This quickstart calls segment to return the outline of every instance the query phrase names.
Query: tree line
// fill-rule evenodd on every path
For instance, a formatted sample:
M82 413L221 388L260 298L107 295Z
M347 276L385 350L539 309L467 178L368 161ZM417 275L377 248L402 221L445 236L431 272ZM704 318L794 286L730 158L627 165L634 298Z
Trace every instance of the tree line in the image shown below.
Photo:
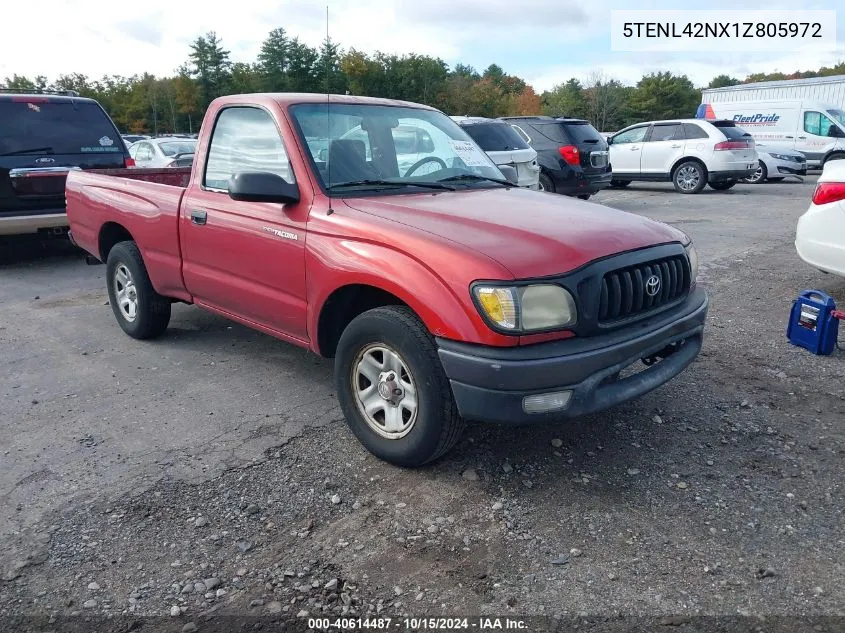
M423 55L368 54L352 48L344 50L328 38L316 49L289 35L283 28L275 28L262 43L256 60L251 63L233 62L221 39L212 31L198 37L191 43L189 57L172 76L160 77L149 74L92 79L81 73L61 75L52 81L42 75L31 78L15 74L5 79L5 88L21 90L74 90L81 95L99 100L122 132L155 134L197 131L206 107L216 96L254 92L325 92L393 98L428 104L453 115L499 116L540 114L586 118L601 131L614 131L636 121L693 116L700 101L700 90L684 75L662 72L645 75L632 87L596 71L585 82L572 78L539 95L522 78L508 74L495 63L481 72L460 62L452 68L440 58ZM723 74L714 78L707 87L717 87L760 81L845 74L845 62L815 71L748 75L743 81Z

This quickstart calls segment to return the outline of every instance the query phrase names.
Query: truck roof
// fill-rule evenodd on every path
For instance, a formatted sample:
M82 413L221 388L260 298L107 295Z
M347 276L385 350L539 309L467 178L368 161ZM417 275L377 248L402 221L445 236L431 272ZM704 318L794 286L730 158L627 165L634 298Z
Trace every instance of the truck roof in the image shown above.
M727 92L732 92L757 89L762 88L769 88L812 85L845 83L845 75L779 80L742 84L717 88L709 88L701 90L703 94L709 94Z
M318 93L252 93L222 96L215 100L224 105L230 104L254 102L264 100L270 100L284 106L307 103L326 103L327 101L331 104L366 104L399 107L411 107L419 109L437 110L429 106L417 103L392 99L372 97Z

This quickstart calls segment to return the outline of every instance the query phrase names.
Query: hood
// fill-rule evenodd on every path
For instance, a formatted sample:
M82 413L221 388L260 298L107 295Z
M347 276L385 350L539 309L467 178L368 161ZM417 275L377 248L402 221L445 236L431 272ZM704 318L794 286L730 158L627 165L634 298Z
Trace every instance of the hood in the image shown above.
M597 259L622 252L665 243L685 240L684 233L666 224L618 210L560 195L518 189L493 188L431 194L416 194L344 199L347 205L358 210L432 234L475 250L497 261L519 279L556 275L568 272Z

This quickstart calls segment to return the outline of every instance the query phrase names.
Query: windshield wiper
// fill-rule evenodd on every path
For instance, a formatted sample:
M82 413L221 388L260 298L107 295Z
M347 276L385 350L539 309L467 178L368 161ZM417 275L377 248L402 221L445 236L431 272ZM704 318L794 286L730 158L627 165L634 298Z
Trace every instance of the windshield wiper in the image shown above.
M4 153L0 154L0 156L9 156L26 154L33 153L53 153L53 147L48 146L46 147L39 147L23 149Z
M518 186L510 182L510 181L487 177L481 176L474 174L462 174L448 177L439 180L436 182L454 182L463 180L480 181L487 181L492 182L509 187L515 187Z
M341 188L360 186L371 186L416 187L420 187L433 189L454 191L455 189L447 185L434 182L418 182L403 180L369 179L350 181L332 184L326 188L330 191Z

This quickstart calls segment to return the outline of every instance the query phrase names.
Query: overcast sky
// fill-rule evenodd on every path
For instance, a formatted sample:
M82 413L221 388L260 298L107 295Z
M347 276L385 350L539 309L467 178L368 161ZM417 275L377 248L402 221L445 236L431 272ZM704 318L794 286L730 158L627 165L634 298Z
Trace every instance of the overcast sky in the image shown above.
M461 61L482 70L492 62L527 80L539 92L573 76L582 79L595 70L633 85L646 72L665 70L687 74L696 85L704 85L716 74L727 73L743 79L748 73L813 69L845 60L845 7L838 12L839 50L828 53L712 53L708 54L610 52L610 10L633 7L623 0L272 0L215 0L219 10L206 0L140 0L132 3L109 0L46 0L19 2L12 0L4 3L0 48L0 80L13 74L55 76L79 71L94 78L107 74L130 75L147 71L159 75L169 74L189 56L189 43L199 34L215 29L234 61L254 61L262 39L277 26L315 46L325 37L327 4L330 35L344 48L354 47L367 52L422 53L442 58L451 65ZM835 9L840 2L768 2L708 0L705 7ZM656 1L642 8L692 8L687 1Z

